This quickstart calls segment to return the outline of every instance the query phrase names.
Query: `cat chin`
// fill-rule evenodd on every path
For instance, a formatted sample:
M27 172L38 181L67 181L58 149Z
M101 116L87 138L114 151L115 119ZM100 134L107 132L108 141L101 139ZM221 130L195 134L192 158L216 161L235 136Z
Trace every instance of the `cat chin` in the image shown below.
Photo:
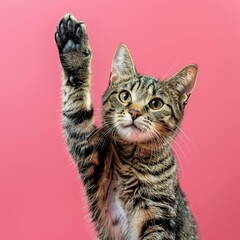
M142 131L139 129L133 126L129 126L127 127L118 127L118 133L120 137L127 141L132 142L141 142L149 140L150 138L146 131Z

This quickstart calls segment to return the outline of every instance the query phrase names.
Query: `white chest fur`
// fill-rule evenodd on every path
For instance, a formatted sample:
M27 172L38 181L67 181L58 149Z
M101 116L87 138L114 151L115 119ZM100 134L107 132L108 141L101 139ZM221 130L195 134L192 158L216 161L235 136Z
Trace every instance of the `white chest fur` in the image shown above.
M112 180L108 190L107 201L108 222L108 227L111 233L114 237L114 239L119 240L127 239L126 234L127 236L128 230L128 225L127 220L126 213L118 196L118 192L116 187L117 179L115 175Z

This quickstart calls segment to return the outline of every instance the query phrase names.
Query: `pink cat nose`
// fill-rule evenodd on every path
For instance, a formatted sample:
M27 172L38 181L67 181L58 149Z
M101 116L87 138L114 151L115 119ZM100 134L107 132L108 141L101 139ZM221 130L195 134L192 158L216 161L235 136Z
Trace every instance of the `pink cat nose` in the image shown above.
M129 112L133 120L134 120L138 117L141 116L141 112L139 110L131 109L130 108Z

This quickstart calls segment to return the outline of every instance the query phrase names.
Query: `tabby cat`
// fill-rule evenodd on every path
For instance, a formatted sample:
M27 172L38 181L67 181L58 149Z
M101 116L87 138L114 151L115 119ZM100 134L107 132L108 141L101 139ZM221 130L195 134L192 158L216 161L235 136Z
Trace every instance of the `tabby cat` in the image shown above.
M189 65L167 80L163 81L147 76L137 74L130 54L126 46L122 43L117 49L113 60L109 85L102 99L102 127L97 128L94 124L90 90L92 52L89 43L85 24L76 20L73 16L66 14L58 25L55 37L63 70L63 124L69 150L77 166L84 185L92 218L95 223L99 240L175 240L198 239L196 223L188 207L177 177L177 166L171 148L171 144L179 128L185 106L194 87L197 73L197 65Z

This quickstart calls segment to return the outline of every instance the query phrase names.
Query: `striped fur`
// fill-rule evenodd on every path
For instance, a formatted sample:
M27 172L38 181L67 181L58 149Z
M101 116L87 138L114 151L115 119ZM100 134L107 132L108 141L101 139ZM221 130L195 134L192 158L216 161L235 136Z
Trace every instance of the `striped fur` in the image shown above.
M177 166L171 148L172 140L176 134L183 115L185 105L191 93L195 83L197 69L195 65L189 65L171 78L165 81L160 81L150 77L140 75L136 73L132 59L125 45L120 45L113 60L112 68L109 86L104 95L102 108L103 124L101 128L97 128L94 124L90 92L91 68L91 51L88 41L86 28L83 22L79 22L72 16L66 14L60 22L54 37L58 48L63 71L63 124L69 150L78 167L79 173L84 184L93 221L95 222L99 240L141 240L170 239L193 240L198 239L196 225L179 185L177 177Z

